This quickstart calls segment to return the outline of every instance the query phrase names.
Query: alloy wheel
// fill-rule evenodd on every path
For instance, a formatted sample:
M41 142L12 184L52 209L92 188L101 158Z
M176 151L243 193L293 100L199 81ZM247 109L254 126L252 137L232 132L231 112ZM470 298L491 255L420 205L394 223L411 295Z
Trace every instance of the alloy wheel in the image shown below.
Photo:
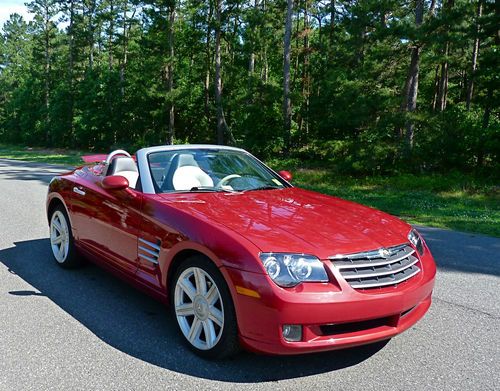
M53 213L50 224L50 239L52 251L55 258L58 263L63 263L66 259L68 255L69 251L70 239L69 233L68 224L65 217L61 211L57 210Z
M176 282L174 297L175 314L181 330L188 341L196 348L202 350L208 350L213 348L219 341L223 333L224 325L224 310L223 303L219 289L210 275L205 271L198 267L188 267L178 278Z

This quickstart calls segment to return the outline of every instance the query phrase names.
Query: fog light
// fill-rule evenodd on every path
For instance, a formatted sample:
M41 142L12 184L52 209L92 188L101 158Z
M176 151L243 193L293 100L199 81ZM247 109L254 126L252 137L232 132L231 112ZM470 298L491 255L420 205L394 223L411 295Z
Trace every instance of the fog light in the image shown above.
M282 330L283 336L286 341L292 342L296 342L301 341L302 337L302 326L300 325L283 325Z

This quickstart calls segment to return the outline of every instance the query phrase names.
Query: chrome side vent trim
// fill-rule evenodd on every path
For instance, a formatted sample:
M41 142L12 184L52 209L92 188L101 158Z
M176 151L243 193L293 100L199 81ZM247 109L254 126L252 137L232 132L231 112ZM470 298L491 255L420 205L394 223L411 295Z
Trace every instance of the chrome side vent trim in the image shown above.
M411 278L421 271L420 267L418 266L419 260L415 255L415 251L408 243L390 248L370 251L346 255L337 255L329 258L345 280L355 289L376 288L387 286L394 286Z
M160 263L158 261L161 245L161 241L159 240L155 243L146 240L142 238L138 238L138 255L140 258L152 263L156 264Z

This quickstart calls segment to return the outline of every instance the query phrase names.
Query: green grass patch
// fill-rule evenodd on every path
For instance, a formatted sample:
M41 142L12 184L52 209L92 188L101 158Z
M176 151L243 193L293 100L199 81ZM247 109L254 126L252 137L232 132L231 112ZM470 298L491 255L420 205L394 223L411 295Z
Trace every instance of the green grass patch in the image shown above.
M276 169L287 169L294 174L293 185L350 200L373 207L397 216L410 223L484 234L500 237L500 186L492 182L457 173L448 175L426 175L418 176L409 174L384 177L369 177L355 178L341 175L332 170L317 167L311 168L300 167L300 163L283 161L272 161L271 166Z
M73 151L61 149L48 149L14 146L12 145L0 144L0 158L21 160L35 162L40 162L65 165L78 165L83 163L81 157L84 153L77 151Z

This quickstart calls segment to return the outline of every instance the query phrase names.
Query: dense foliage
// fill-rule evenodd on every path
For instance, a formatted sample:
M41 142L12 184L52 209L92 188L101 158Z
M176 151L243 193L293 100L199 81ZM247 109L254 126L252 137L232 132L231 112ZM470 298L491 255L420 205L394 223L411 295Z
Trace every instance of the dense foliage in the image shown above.
M35 17L30 24L14 13L4 25L0 41L0 140L8 143L104 150L118 146L133 147L172 142L220 142L242 146L263 157L274 157L284 153L300 159L324 159L335 167L352 172L384 172L400 170L474 171L493 176L499 171L500 139L500 2L484 0L403 1L385 0L334 1L330 0L33 0L27 5Z

